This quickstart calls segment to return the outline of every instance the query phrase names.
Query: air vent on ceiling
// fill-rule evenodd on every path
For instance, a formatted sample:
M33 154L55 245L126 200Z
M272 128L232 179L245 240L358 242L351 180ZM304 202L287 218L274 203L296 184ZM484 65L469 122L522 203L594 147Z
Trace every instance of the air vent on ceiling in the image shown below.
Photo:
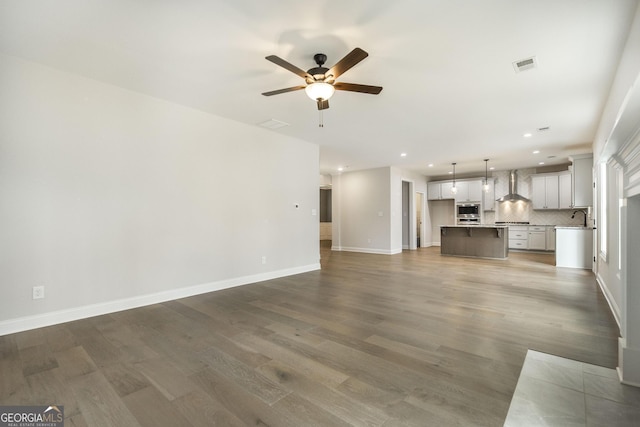
M537 61L535 56L532 57L523 59L512 63L515 71L518 73L524 71L538 67L537 66Z
M548 131L551 128L548 126L544 127L543 127L536 129L540 132Z
M261 126L270 129L276 129L288 126L290 125L288 123L273 119L270 119L266 121L259 124Z

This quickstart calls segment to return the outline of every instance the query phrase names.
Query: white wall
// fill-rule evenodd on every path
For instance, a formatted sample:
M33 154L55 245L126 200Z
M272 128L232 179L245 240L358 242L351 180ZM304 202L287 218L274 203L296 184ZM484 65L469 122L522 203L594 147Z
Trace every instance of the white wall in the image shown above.
M633 18L633 23L624 50L594 141L594 162L597 169L608 162L607 191L607 223L603 223L599 207L596 214L598 239L606 226L608 248L607 257L597 256L596 272L598 281L612 308L614 314L621 327L621 337L619 341L619 361L618 372L623 382L640 386L640 315L638 309L640 302L640 283L636 260L640 245L637 238L638 196L632 197L630 183L640 174L636 152L640 146L638 115L640 99L640 4ZM621 164L623 177L622 182L615 180L615 164ZM596 174L597 201L603 196L600 190L600 175ZM625 196L620 200L618 194L623 192ZM623 189L624 182L630 185Z
M416 193L418 192L423 194L422 202L423 204L419 210L422 214L421 241L421 246L429 246L426 242L430 242L430 233L426 230L430 230L428 225L428 214L426 214L427 186L426 176L402 169L393 167L391 168L392 176L392 185L400 189L400 198L402 195L402 182L409 182L410 204L410 210L409 215L410 219L409 236L409 249L416 249L417 237L415 224L419 223L416 217L416 202L417 204ZM392 205L399 208L398 212L400 223L393 226L392 230L401 230L402 224L402 201L398 202L397 199L392 201ZM396 241L395 248L402 244L402 240Z
M0 334L18 330L206 291L319 268L318 218L310 213L318 208L318 146L263 130L4 55L0 57ZM32 301L32 286L45 285L45 299Z
M618 122L624 112L634 87L640 77L640 6L635 15L634 20L612 87L609 97L598 128L594 142L594 167L599 168L601 164L609 162L608 171L608 210L608 241L609 255L606 259L598 255L596 270L598 279L608 297L616 318L619 323L623 315L621 311L624 307L622 284L620 280L618 268L619 256L617 249L619 245L618 226L618 187L623 183L616 183L616 175L613 168L614 162L610 162L611 157L617 153L620 144L624 142L611 137ZM596 189L600 189L599 174L595 174L597 181ZM598 234L602 229L602 224L598 224ZM602 195L598 192L598 200ZM599 210L597 217L601 216Z
M346 173L332 177L333 237L332 250L339 250L387 254L391 252L391 243L390 168L378 168Z
M594 162L603 161L616 152L615 147L606 147L610 136L622 112L634 85L639 77L640 63L640 4L639 2L620 62L597 130L593 145Z
M332 177L333 239L332 249L337 250L387 254L394 254L402 252L402 181L410 182L410 188L413 195L417 192L424 192L426 201L426 180L424 176L393 167L387 167L343 173ZM411 238L415 243L415 230L410 230ZM412 209L412 224L415 224L415 209Z
M441 225L455 225L455 203L453 199L447 199L445 200L432 200L428 201L429 207L428 211L430 218L430 239L429 241L431 246L440 246L441 242Z

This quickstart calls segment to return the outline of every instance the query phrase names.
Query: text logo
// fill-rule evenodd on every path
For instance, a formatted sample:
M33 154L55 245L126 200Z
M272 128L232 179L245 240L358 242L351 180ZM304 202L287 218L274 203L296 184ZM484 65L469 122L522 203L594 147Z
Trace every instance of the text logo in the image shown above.
M64 407L60 405L52 405L48 406L0 406L0 427L64 427Z

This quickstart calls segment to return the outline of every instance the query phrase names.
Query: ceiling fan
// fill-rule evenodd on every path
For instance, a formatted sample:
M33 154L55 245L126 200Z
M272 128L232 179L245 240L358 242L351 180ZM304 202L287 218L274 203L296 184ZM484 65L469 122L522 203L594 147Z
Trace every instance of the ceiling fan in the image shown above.
M329 109L328 99L334 94L335 90L339 90L373 94L379 94L383 88L379 86L374 86L340 82L334 81L344 73L367 57L368 53L359 48L355 48L331 68L327 68L323 66L327 59L325 54L319 53L314 55L314 60L318 66L305 71L274 55L267 56L266 59L286 69L303 78L306 84L262 93L265 97L303 89L312 100L316 101L318 110Z

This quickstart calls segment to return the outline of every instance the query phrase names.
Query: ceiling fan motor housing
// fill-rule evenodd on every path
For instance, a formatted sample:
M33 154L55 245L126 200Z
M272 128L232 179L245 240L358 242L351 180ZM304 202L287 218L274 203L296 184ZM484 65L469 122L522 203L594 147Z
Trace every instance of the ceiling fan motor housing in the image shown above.
M323 66L327 59L327 55L320 53L314 55L314 60L318 66L310 69L306 72L312 76L313 76L315 81L323 81L327 77L326 74L329 69ZM313 83L308 81L307 83Z
M327 58L326 54L318 53L314 55L314 60L318 65L320 68L326 62Z
M327 77L326 74L329 70L328 68L324 67L316 67L312 68L307 71L310 75L314 77L315 81L322 81Z

